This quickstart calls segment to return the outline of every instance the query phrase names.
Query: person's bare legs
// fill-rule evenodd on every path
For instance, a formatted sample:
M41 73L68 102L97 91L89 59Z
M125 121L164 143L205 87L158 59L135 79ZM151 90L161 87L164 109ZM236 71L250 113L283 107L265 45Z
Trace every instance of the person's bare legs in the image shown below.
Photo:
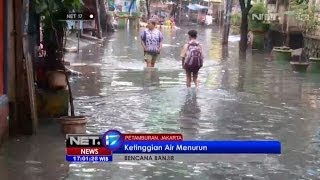
M198 73L193 72L193 81L196 87L198 87L198 79L197 81L198 77Z
M186 78L186 83L187 87L191 87L191 72L187 71L186 72L186 76L187 80Z
M146 58L145 63L146 61L147 68L148 68L152 67L152 63L151 60L147 60Z
M155 60L154 58L151 62L151 67L155 67L156 58Z

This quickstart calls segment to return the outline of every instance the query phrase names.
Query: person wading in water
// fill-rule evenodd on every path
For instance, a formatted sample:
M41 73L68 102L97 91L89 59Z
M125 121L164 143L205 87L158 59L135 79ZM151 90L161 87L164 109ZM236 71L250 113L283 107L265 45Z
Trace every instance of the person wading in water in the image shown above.
M198 41L197 40L197 31L193 30L188 31L189 39L189 43L185 44L181 50L182 66L184 70L185 68L187 80L187 87L191 87L191 81L192 79L196 87L198 86L198 79L197 81L198 76L198 72L203 65L203 52L202 47Z
M149 20L148 22L147 29L142 32L141 37L141 44L144 50L144 59L146 63L147 67L154 67L155 65L155 63L159 56L162 46L163 36L161 32L157 29L155 28L156 26L156 21L154 20Z

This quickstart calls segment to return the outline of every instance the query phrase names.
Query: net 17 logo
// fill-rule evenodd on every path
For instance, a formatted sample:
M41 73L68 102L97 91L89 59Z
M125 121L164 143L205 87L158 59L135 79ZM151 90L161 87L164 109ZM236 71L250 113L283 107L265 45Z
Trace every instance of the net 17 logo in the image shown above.
M111 155L112 151L116 151L118 149L122 146L124 140L124 136L119 131L115 130L109 130L103 135L99 135L77 134L68 134L66 137L66 147L67 155Z
M114 130L108 130L103 136L103 141L102 141L104 146L110 150L115 151L121 147L124 141L124 135L119 132L120 131Z
M103 139L102 135L96 135L78 134L68 134L66 137L66 147L67 155L110 155L112 154L111 150L107 149L103 144Z

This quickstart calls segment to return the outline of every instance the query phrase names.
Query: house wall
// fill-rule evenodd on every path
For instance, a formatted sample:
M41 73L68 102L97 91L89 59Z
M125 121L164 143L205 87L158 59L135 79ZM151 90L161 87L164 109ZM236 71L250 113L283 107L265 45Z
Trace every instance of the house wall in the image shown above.
M311 57L320 58L320 36L314 36L306 35L304 38L304 47L307 57Z
M0 33L0 42L1 40L0 45L0 95L1 97L4 93L4 62L3 51L4 53L3 44L3 34L5 33ZM4 24L3 22L3 18L0 18L0 32L3 32L4 28L3 29ZM0 13L3 15L4 14L3 9L3 0L0 0Z
M313 57L320 58L320 27L315 30L315 31L311 33L306 35L304 38L304 48L307 56L309 57ZM320 3L320 0L310 0L309 3L309 7L316 6ZM318 12L317 15L320 22L320 12Z
M4 41L5 43L4 36L5 32L4 25L4 18L0 18L0 33L1 31L0 35L0 144L4 138L8 135L8 116L9 112L8 105L8 98L6 94L5 87L5 83L8 81L5 81L7 70L5 61L6 61L4 53ZM2 17L6 17L5 14L4 8L5 4L4 1L6 0L0 0L0 13Z
M274 26L271 31L269 37L272 46L282 46L286 36L285 34L289 32L289 47L294 49L301 48L303 47L305 51L307 57L320 57L320 28L319 28L314 32L313 33L303 37L302 33L303 23L302 21L300 25L296 19L290 16L287 18L289 27L284 29L281 28L286 27L287 26L283 26L285 14L284 15L285 10L285 6L283 4L279 4L279 0L277 2L277 8L271 7L275 5L268 5L269 11L276 12L279 16L279 25ZM309 2L310 7L314 5L315 4L316 5L320 3L320 0L310 0ZM319 20L320 22L320 11L318 14Z

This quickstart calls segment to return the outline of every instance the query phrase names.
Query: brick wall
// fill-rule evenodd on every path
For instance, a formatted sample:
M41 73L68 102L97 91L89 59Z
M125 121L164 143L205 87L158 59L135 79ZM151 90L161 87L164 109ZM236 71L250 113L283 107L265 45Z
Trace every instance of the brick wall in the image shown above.
M8 100L6 96L4 94L4 58L3 54L4 46L4 32L4 19L1 15L0 22L0 67L0 144L4 138L8 135L8 115L9 111L8 106ZM0 0L0 14L3 15L4 11L4 0Z

